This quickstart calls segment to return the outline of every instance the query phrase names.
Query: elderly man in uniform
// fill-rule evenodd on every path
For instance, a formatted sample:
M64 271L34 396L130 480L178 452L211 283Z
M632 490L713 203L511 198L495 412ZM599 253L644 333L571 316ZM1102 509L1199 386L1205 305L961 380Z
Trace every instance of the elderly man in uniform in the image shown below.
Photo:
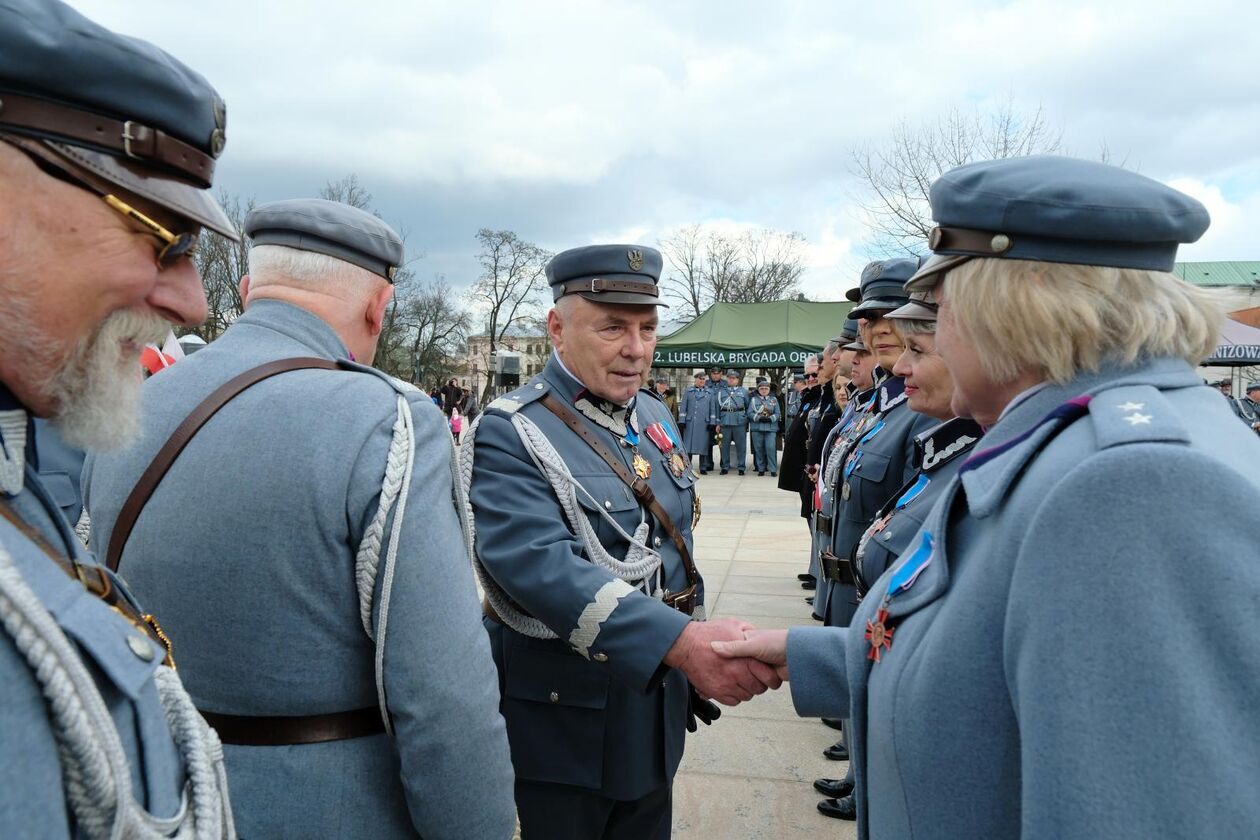
M702 622L703 586L692 559L692 529L699 512L690 465L666 408L643 386L656 341L660 254L653 249L627 245L596 245L561 252L546 267L556 306L548 313L548 331L556 350L543 371L526 385L489 405L461 455L475 517L477 558L486 592L487 620L500 676L524 840L657 839L670 836L671 789L692 712L709 719L716 709L691 692L733 704L777 684L774 674L761 668L720 670L709 640L739 637L745 625L731 619Z
M747 420L746 412L749 399L748 391L741 384L742 376L738 371L731 369L726 372L726 383L719 389L714 409L717 421L721 428L722 440L720 447L720 474L725 475L732 469L737 469L740 476L744 475L746 468L747 440Z
M237 823L245 837L510 837L515 827L510 760L489 644L481 625L452 444L443 414L424 393L370 368L404 248L398 236L376 216L336 202L301 198L260 205L246 218L250 272L240 283L245 312L217 341L145 384L145 431L136 447L116 455L90 457L84 475L85 498L93 521L93 545L169 620L169 632L185 646L180 668L199 709L221 734L233 783Z
M77 455L64 463L64 487L47 486L39 472L58 472L46 446L44 465L36 463L42 435L32 418L46 418L72 450L125 445L139 424L140 351L147 342L162 341L172 323L190 325L206 317L206 299L190 256L203 226L234 239L231 224L208 193L224 138L224 105L203 77L151 44L113 33L52 0L0 0L0 264L0 620L0 677L4 698L0 721L0 837L234 837L218 741L194 709L175 672L170 645L153 614L141 609L121 579L97 565L75 537L58 504L73 502Z
M700 474L705 475L711 467L710 432L709 420L712 414L713 393L705 384L706 379L704 371L697 371L694 377L694 385L687 390L680 405L678 417L682 439L682 445L689 461L693 455L699 455L700 463Z

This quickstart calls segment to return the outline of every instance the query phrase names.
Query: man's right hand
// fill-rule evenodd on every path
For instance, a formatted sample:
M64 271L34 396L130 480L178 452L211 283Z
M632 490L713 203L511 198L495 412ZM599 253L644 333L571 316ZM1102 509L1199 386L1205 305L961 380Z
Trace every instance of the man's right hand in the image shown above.
M731 659L720 656L710 644L715 641L744 640L746 630L754 629L751 625L735 619L725 618L701 622L696 620L688 624L664 658L664 663L683 672L702 696L716 700L724 705L733 706L765 692L768 687L776 689L783 683L774 668L754 659Z

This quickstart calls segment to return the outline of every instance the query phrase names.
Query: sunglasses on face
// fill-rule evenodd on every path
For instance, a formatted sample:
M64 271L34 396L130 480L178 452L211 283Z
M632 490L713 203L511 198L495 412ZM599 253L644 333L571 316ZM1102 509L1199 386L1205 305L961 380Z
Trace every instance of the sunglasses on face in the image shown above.
M163 244L157 249L157 262L160 269L169 268L181 259L195 257L199 240L196 235L185 232L175 233L112 194L103 191L65 168L19 144L12 145L26 153L41 170L53 177L97 195L112 209L138 224Z

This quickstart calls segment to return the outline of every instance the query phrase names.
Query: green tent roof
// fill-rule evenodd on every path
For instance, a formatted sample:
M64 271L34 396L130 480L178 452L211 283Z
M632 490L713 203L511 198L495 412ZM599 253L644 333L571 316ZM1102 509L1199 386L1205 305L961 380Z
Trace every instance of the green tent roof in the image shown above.
M1193 285L1204 287L1225 287L1230 286L1253 287L1260 285L1260 261L1214 261L1210 262L1178 262L1172 272Z
M718 303L711 306L692 322L658 341L653 367L705 367L713 365L734 368L800 366L807 356L818 351L839 332L853 304L849 302L774 301L766 303Z

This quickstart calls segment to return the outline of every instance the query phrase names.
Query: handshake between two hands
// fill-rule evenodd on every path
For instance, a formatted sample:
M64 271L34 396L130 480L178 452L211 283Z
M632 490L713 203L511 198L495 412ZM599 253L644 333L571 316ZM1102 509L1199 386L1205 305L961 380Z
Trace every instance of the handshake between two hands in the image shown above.
M749 623L732 618L690 622L665 656L664 663L683 672L701 696L732 707L770 689L777 689L789 678L786 660L787 630L759 630Z

